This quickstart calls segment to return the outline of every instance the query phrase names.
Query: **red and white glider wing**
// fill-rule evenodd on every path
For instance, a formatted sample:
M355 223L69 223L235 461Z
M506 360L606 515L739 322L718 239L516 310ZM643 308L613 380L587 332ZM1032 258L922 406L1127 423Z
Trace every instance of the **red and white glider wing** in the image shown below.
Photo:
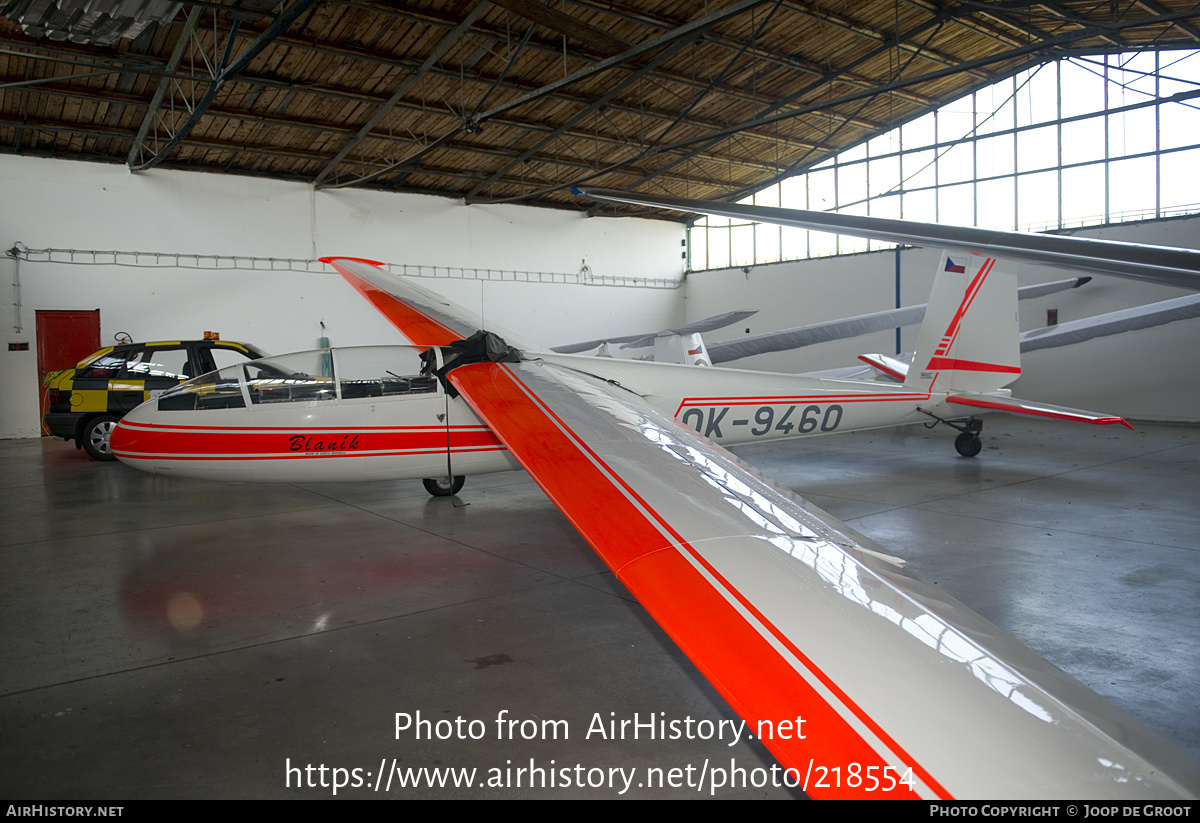
M905 573L867 540L622 388L549 364L526 360L516 364L477 363L451 371L450 380L630 590L805 789L814 796L939 798L1177 796L1200 787L1195 761L941 591ZM865 779L848 781L851 769Z
M468 311L410 282L402 282L383 271L381 262L355 258L327 258L320 259L335 268L349 283L414 344L420 346L441 346L469 336L480 326Z
M451 369L448 379L650 613L778 758L791 782L815 797L1150 798L1194 797L1200 790L1200 763L936 588L908 574L876 546L619 385L533 358L514 363L474 362ZM426 307L413 307L420 328L426 328Z
M326 257L320 259L334 268L365 298L374 306L413 344L419 346L443 346L468 337L482 327L501 334L507 342L525 350L542 350L541 346L531 343L493 323L485 323L481 317L437 293L419 286L410 278L401 278L384 271L384 263L358 258Z

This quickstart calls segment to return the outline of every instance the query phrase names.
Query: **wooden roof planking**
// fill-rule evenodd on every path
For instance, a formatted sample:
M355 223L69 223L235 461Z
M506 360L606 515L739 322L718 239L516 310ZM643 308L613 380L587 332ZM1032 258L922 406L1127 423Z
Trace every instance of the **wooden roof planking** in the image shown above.
M381 0L296 0L277 6L258 0L228 0L162 5L163 23L141 24L141 34L102 46L90 41L87 26L112 22L60 19L57 31L32 19L34 3L5 4L0 21L0 152L264 176L328 187L356 187L433 194L479 203L505 202L629 214L637 209L586 204L569 194L571 186L586 185L704 199L741 197L970 91L1055 57L1131 50L1193 48L1200 45L1200 3L1175 0L1105 3L1096 2L783 0L553 0L479 0L392 2Z

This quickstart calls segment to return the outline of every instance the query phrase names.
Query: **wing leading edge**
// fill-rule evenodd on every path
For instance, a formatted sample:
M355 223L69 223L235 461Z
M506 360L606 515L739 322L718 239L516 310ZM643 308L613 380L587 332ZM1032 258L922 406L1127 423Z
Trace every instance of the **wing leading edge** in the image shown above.
M1195 290L1200 288L1200 251L1098 239L980 229L884 218L688 199L595 188L572 189L576 194L601 202L638 205L719 216L850 235L890 242L1000 257L1158 283Z
M382 269L383 263L367 259L325 257L320 260L330 265L404 335L414 344L420 346L442 346L467 337L479 327L470 313L435 294L406 281L400 281L387 275Z
M887 561L873 544L622 388L548 364L525 360L515 364L475 363L450 372L450 380L624 583L790 772L792 780L817 797L1188 797L1200 787L1200 764L954 600ZM818 767L847 769L852 764L883 779L909 777L912 784L884 794L862 782L855 786L817 785ZM803 717L803 738L775 739L767 731Z
M542 350L539 346L493 324L485 324L483 318L437 293L419 286L409 278L400 278L384 270L381 262L361 258L325 257L320 259L331 266L409 340L417 346L444 346L471 336L477 330L486 328L503 334L507 341L526 350Z

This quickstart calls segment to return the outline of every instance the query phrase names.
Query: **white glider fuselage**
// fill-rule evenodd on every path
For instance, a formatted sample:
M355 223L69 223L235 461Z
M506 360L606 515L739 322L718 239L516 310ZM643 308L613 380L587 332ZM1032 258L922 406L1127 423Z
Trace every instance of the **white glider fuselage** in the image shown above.
M433 372L457 355L451 348L392 346L313 351L250 362L197 378L136 409L124 419L112 441L113 453L127 463L152 472L204 478L265 482L314 482L467 476L518 468L505 447L465 401L449 395ZM946 411L950 395L983 392L988 402L1008 398L1003 387L1020 375L1014 277L994 271L994 260L973 260L966 266L945 263L937 278L916 354L922 366L906 375L903 383L852 380L595 357L524 350L521 357L592 375L640 396L658 410L720 445L727 445L886 427L970 414L975 410Z
M261 380L236 365L140 406L124 419L113 450L125 463L156 473L211 479L256 482L319 482L423 478L491 473L520 468L502 444L461 398L451 398L434 378L407 377L410 387L420 382L420 391L387 392L383 382L312 377L300 364L325 357L340 363L366 350L374 361L413 362L420 349L406 346L307 352L259 361L256 368L270 367L277 373ZM716 443L728 445L885 427L929 420L917 407L940 415L946 393L914 391L903 385L544 353L535 358L617 383Z

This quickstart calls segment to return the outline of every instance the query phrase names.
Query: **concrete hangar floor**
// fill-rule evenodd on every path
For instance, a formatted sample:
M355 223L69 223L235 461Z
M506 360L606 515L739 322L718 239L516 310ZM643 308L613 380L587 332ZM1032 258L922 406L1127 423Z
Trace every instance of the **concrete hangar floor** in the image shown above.
M69 444L45 439L0 442L2 534L0 556L0 796L51 799L330 797L380 797L616 797L626 774L638 774L624 796L707 797L712 786L688 786L702 768L744 768L748 784L770 778L773 761L756 743L730 743L730 711L523 472L469 478L459 506L427 496L419 483L243 486L147 476L117 463L93 463ZM991 416L979 458L958 458L946 433L916 427L743 448L745 458L910 562L913 568L1190 752L1200 756L1200 427L1142 423L1136 431ZM474 770L475 786L426 784L375 790L376 774L392 768ZM676 720L693 739L613 739L608 721L634 719ZM787 788L717 788L719 797L784 797ZM666 787L638 786L656 768ZM602 786L561 788L564 768L570 779ZM408 715L408 729L397 732L395 714Z

